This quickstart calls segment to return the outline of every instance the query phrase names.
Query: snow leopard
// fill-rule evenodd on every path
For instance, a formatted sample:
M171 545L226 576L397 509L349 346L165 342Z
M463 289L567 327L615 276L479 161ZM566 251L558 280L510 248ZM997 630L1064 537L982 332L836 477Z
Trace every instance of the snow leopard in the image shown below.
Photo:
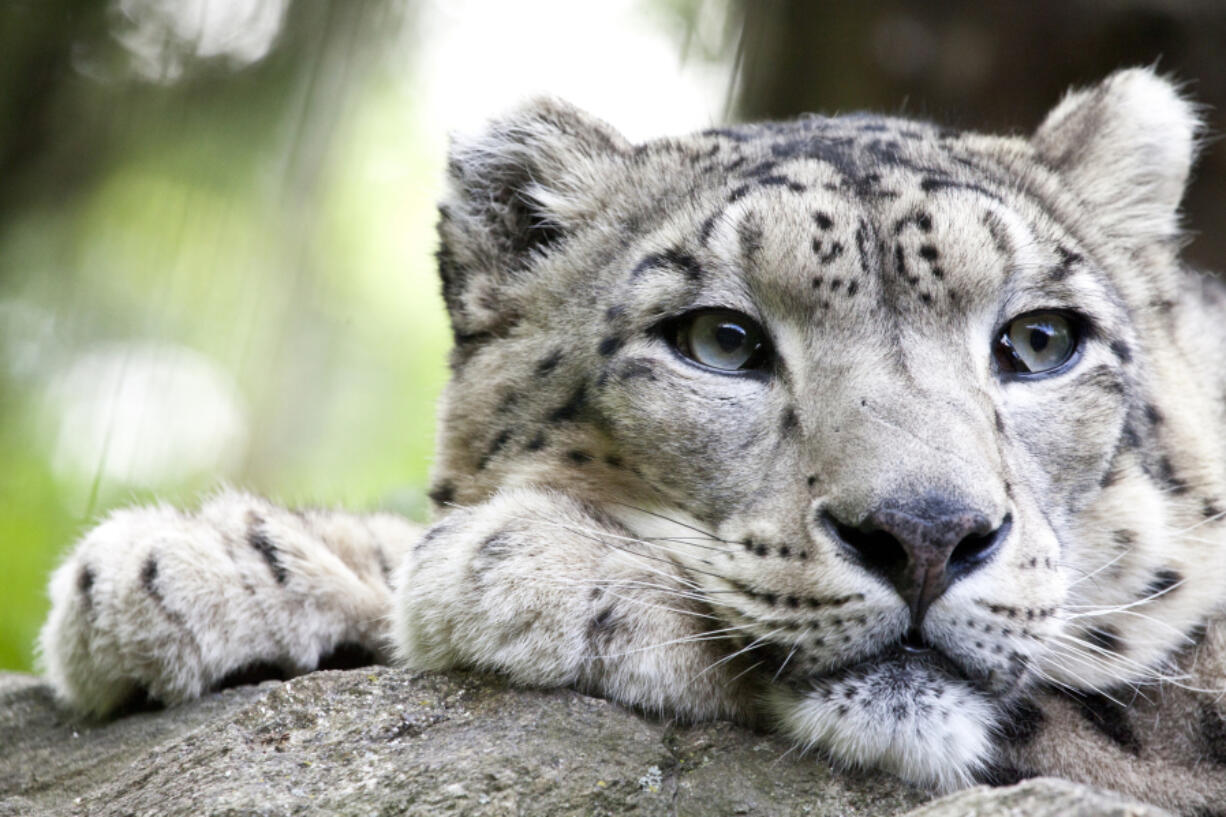
M728 719L775 729L815 756L848 768L877 768L937 791L1048 774L1107 786L1192 815L1226 814L1226 625L1221 621L1226 584L1226 294L1217 278L1183 264L1180 204L1202 133L1198 110L1172 81L1142 67L1067 94L1030 135L985 135L897 117L862 114L714 127L688 136L633 143L602 121L556 99L535 99L451 145L439 218L438 271L454 337L430 490L435 519L424 529L394 515L287 509L238 490L223 490L192 512L161 505L117 510L84 536L53 575L39 653L47 674L66 705L95 718L121 712L135 697L172 706L244 680L382 660L421 670L483 670L530 688L570 687L669 719Z

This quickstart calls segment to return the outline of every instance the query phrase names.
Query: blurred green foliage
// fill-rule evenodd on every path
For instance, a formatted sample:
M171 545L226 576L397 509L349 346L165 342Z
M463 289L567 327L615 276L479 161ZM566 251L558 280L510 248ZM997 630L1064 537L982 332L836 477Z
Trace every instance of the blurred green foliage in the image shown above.
M0 198L0 463L0 562L4 567L0 608L0 669L30 669L48 573L74 538L116 505L158 500L191 505L223 480L291 503L392 507L421 518L432 443L433 404L445 380L448 333L433 271L433 207L441 166L437 132L425 135L396 55L412 29L405 7L387 2L305 2L287 6L267 56L245 65L233 55L199 55L200 38L145 57L144 72L119 40L155 3L86 4L48 0L42 5L13 2L0 11L1 38L14 47L0 57L0 82L8 92L0 119L0 167L8 168ZM157 390L185 383L199 390L199 399L161 401Z

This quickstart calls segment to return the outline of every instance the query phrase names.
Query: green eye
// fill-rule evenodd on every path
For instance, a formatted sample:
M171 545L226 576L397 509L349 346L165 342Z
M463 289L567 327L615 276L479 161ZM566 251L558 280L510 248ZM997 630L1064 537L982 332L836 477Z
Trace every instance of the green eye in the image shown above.
M704 310L686 314L676 325L675 345L683 355L705 366L722 371L738 371L762 368L768 356L768 348L763 331L753 319L743 314L729 310Z
M1075 321L1062 312L1042 311L1019 316L1006 325L997 340L997 359L1003 370L1020 374L1040 374L1056 370L1071 359L1079 346L1079 336Z

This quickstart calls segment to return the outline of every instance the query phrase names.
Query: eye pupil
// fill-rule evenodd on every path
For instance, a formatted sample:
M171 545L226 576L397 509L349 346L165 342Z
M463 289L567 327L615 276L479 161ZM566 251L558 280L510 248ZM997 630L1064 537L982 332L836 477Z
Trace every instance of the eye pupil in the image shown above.
M724 352L731 353L742 347L745 343L747 335L743 328L734 324L725 323L716 328L714 334L715 341Z
M763 331L756 321L747 315L729 309L701 309L682 315L674 324L673 344L682 355L711 369L730 372L762 368L769 356L769 348Z
M1029 338L1029 342L1032 349L1037 352L1041 352L1048 346L1049 336L1045 330L1041 328L1032 328Z
M996 351L998 364L1003 371L1024 375L1054 373L1072 359L1079 346L1080 323L1075 316L1055 309L1028 313L1014 318L1003 327L997 340Z

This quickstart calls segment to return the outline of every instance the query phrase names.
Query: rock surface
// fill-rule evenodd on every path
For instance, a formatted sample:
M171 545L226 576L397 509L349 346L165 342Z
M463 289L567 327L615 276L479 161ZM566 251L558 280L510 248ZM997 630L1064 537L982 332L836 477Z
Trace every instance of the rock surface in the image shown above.
M175 710L136 714L105 724L81 723L57 707L45 682L28 676L0 674L0 815L402 815L855 815L933 817L960 815L1101 815L1151 817L1165 813L1098 790L1054 780L1034 780L1008 789L974 789L925 804L927 795L882 775L836 774L818 759L797 756L783 740L720 723L680 727L642 718L615 705L568 691L513 691L494 678L457 674L420 674L380 667L346 672L319 672L292 680L228 690Z

